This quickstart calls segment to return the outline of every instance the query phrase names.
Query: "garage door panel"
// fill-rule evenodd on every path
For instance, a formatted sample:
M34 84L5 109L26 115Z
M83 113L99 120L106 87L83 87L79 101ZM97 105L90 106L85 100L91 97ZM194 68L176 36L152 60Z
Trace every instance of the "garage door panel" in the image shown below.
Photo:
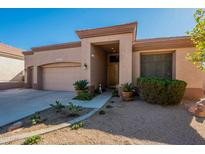
M68 91L74 91L73 83L77 80L80 80L80 71L81 71L80 67L57 67L55 68L44 68L43 71L43 89L48 90Z

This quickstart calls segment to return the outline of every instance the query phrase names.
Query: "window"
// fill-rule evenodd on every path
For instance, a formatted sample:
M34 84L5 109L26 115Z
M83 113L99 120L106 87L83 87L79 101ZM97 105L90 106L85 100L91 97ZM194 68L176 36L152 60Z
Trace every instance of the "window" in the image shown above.
M119 62L119 55L111 55L109 58L109 62L112 63Z
M141 55L141 76L144 77L155 77L168 79L172 79L172 53L167 53L169 54L164 54L146 55Z

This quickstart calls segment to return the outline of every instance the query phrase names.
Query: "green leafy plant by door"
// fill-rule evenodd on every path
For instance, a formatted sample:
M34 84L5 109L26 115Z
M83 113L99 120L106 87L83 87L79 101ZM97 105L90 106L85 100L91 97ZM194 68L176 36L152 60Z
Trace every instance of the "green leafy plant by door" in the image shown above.
M73 84L76 91L77 90L87 90L88 88L88 81L86 80L79 80L77 81Z

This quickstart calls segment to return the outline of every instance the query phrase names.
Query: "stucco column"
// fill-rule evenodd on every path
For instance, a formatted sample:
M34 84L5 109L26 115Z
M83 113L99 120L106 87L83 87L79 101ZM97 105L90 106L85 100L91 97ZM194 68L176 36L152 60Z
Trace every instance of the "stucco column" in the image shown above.
M33 69L33 86L31 86L35 89L42 89L42 71L41 67L38 66L34 66Z
M119 53L120 57L119 64L119 83L120 85L125 83L128 82L132 82L132 38L130 37L125 37L121 39L120 40L120 44Z
M38 84L37 86L38 82L37 84L38 76L37 66L34 66L33 69L33 85L32 86L34 89L38 89Z
M28 68L25 69L24 80L24 84L25 88L29 88L32 86L30 85L29 84L30 80L31 82L31 76L30 78L29 74L31 70Z
M84 39L82 40L81 41L81 63L82 67L81 65L82 73L82 79L84 79L88 80L91 85L91 43L85 39ZM88 66L87 67L86 69L84 65Z

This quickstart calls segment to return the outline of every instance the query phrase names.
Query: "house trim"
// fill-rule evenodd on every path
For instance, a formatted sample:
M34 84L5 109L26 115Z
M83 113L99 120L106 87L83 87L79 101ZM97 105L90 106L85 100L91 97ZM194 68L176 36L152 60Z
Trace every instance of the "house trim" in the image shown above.
M133 40L135 40L137 27L137 22L132 22L134 23L131 23L120 25L106 27L93 29L84 30L80 30L76 31L76 32L80 39L88 38L93 37L105 36L110 35L115 35L119 34L132 33L133 35Z
M58 44L44 46L31 48L33 49L31 50L34 52L42 51L53 50L61 49L70 48L81 47L81 42L68 42L70 43L66 43Z
M166 49L181 48L190 47L194 47L194 46L193 42L192 42L190 37L186 36L183 36L179 37L174 37L162 38L146 39L138 40L134 42L133 43L133 51L137 51L150 50L155 50Z
M10 53L0 52L0 56L8 58L10 58L22 60L24 59L24 56L11 54Z

